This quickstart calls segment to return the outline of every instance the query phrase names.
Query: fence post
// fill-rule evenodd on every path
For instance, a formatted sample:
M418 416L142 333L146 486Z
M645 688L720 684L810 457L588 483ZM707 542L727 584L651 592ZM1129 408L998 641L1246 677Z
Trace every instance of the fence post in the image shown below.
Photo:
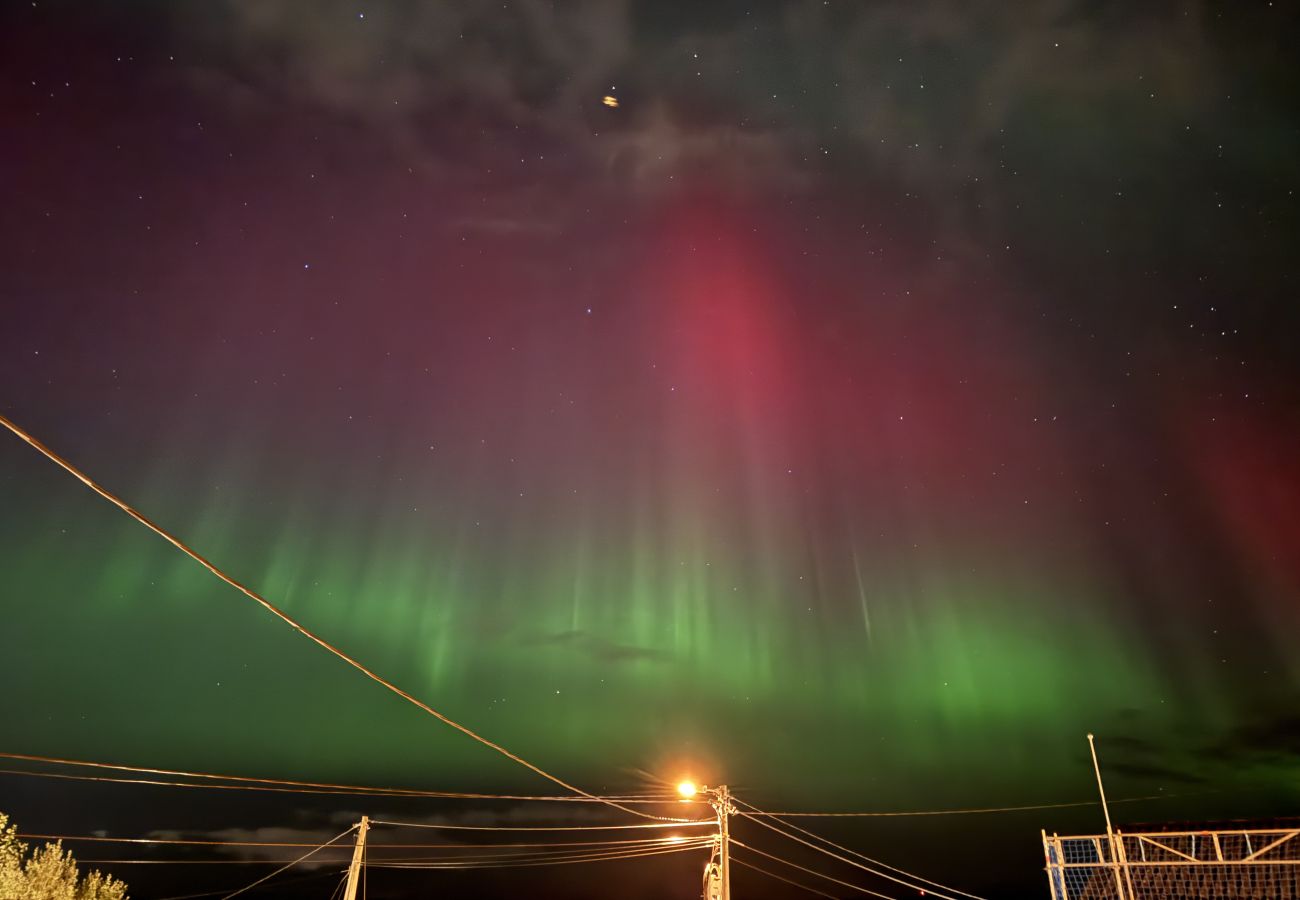
M1131 870L1127 859L1127 855L1123 840L1123 832L1117 829L1116 834L1116 838L1118 849L1118 860L1119 864L1122 869L1130 900L1135 900L1136 896L1131 877Z
M1040 829L1040 833L1042 837L1043 849L1045 860L1045 867L1053 900L1068 900L1060 896L1057 890L1057 876L1059 868L1053 864L1052 851L1053 848L1049 844L1045 829Z

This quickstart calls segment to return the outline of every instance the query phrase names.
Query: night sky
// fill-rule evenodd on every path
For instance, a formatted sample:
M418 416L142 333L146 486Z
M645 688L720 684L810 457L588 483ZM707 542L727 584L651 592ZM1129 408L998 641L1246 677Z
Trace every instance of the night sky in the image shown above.
M1112 797L1172 796L1114 808L1120 823L1300 814L1300 325L1295 272L1300 203L1300 15L1291 3L1071 0L878 2L259 0L104 3L9 2L0 15L0 409L257 591L428 703L587 790L636 790L686 772L780 809L913 810L1067 802L1094 797L1084 732L1096 731ZM258 609L6 433L0 441L0 750L254 775L461 790L554 789L386 693ZM356 801L205 796L0 775L0 806L28 830L67 833L331 827ZM1043 896L1038 830L1098 831L1097 808L806 825L965 890ZM627 897L696 897L701 860L632 867ZM238 873L120 869L140 897L241 884L247 866ZM463 882L486 897L528 890L608 896L608 884L535 874ZM375 896L424 896L438 876L370 883Z

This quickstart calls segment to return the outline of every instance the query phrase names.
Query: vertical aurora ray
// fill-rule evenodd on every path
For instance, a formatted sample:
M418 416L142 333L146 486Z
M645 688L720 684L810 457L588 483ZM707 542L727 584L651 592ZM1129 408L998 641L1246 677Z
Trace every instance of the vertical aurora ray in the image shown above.
M967 766L986 770L1061 755L1079 730L1123 712L1144 737L1167 733L1194 710L1227 728L1234 719L1230 685L1197 669L1192 619L1153 642L1097 527L1077 502L1092 472L1089 441L1053 415L1060 372L1008 325L964 309L956 296L899 300L883 282L884 301L843 306L800 292L773 245L747 235L740 212L684 206L660 215L609 322L565 357L560 335L486 323L471 328L483 345L435 360L439 372L475 372L453 390L405 394L395 408L383 403L386 376L353 365L351 391L377 401L354 431L294 409L289 395L271 413L181 416L159 466L131 494L251 582L413 689L488 730L575 768L616 761L647 766L679 741L746 774L798 770L812 782L832 781L866 761L894 784L876 800L916 804L914 792L950 780L950 748L959 741ZM213 683L242 654L278 669L264 648L274 629L236 612L205 578L117 522L102 522L103 540L78 544L87 602L104 623L146 620L163 602L177 622L236 615L216 632L247 635L210 663ZM289 758L304 759L304 717L333 708L347 673L327 672L319 698L292 712L252 689L239 702ZM394 761L409 756L405 712L384 708L370 737ZM205 625L134 653L157 664L205 639ZM1009 778L1007 790L1051 791L1060 766ZM432 752L458 771L475 769L474 753L435 737ZM25 581L41 592L40 571L64 552L51 543L33 553ZM294 650L277 675L286 690L311 690L297 671L306 650ZM793 729L843 735L833 742L746 739ZM418 342L394 337L415 372L427 358ZM220 725L192 721L187 742ZM85 500L69 493L61 508L82 510ZM13 452L11 466L34 464Z
M771 264L772 247L746 237L737 213L685 207L662 215L614 323L582 355L561 361L549 335L498 338L553 361L544 370L495 350L500 367L466 353L441 365L477 369L478 398L514 396L498 417L445 396L361 428L352 450L295 438L297 414L285 406L279 423L243 423L232 432L264 437L202 445L186 423L138 498L286 606L408 680L422 696L450 699L471 718L562 758L572 746L637 763L660 715L717 758L760 771L781 770L785 753L814 754L834 773L867 751L875 767L909 773L906 783L922 784L943 771L954 739L976 767L1064 743L1086 723L1132 709L1157 733L1195 705L1228 720L1216 681L1190 682L1176 655L1154 658L1106 576L1107 564L1067 503L1087 464L1069 431L1049 425L1053 389L1016 337L991 320L968 320L944 298L828 316L825 301L804 296ZM145 616L160 599L202 620L221 599L187 567L114 524L104 546L85 545L95 604L119 618ZM887 723L891 740L804 747L750 743L737 755L730 737L792 720L868 735ZM587 407L563 421L538 412L581 397ZM421 420L437 422L432 445L409 434ZM978 397L1011 395L1021 401L978 409ZM611 701L629 713L601 714Z

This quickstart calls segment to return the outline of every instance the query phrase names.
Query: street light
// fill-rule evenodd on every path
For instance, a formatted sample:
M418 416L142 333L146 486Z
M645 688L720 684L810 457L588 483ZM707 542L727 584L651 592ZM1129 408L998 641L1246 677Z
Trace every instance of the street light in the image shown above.
M684 780L677 785L677 791L683 800L689 800L697 794L698 788L694 782L688 780Z

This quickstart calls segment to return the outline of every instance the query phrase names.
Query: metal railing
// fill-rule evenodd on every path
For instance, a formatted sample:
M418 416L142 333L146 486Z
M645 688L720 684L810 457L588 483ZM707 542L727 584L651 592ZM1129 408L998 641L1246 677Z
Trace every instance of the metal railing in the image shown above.
M1267 898L1271 900L1300 900L1300 829L1236 829L1228 830L1172 831L1131 833L1117 831L1112 835L1068 836L1042 834L1049 885L1054 900L1226 900L1233 898Z

